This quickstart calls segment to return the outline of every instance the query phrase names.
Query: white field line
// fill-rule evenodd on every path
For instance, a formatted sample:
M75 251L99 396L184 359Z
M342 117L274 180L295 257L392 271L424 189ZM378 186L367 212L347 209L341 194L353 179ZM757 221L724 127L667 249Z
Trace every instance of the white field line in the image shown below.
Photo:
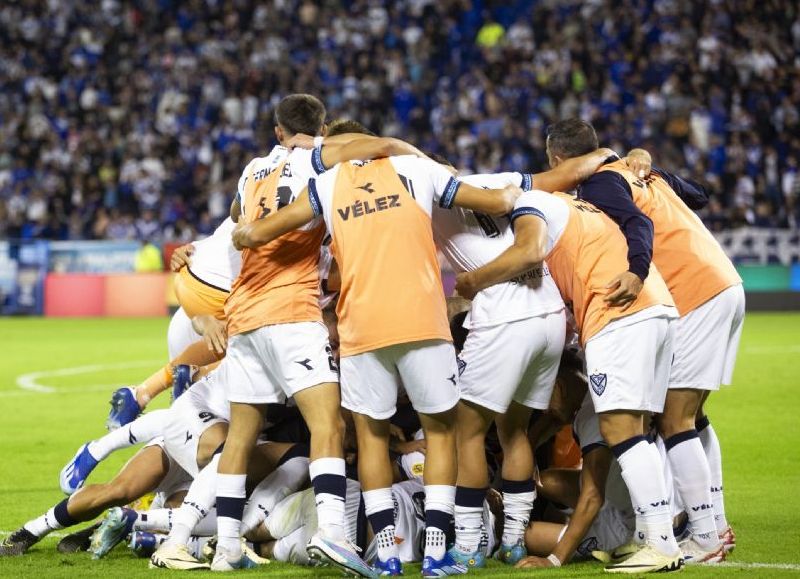
M56 377L79 375L106 370L153 367L164 361L154 360L142 360L111 364L98 364L34 372L20 375L16 379L16 386L22 390L14 391L0 391L0 396L7 395L17 395L27 393L44 393L49 394L63 392L96 391L106 389L115 385L103 384L96 384L73 388L60 389L40 383L40 379Z
M734 561L718 563L717 566L735 568L760 569L791 570L797 571L800 570L800 564L784 563L755 563Z

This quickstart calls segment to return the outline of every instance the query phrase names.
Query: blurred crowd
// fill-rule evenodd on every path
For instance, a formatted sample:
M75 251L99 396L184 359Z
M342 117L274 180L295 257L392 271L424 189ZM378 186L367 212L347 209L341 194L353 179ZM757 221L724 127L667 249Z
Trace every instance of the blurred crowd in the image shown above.
M795 0L519 0L515 1L463 0L173 0L9 0L0 5L0 238L188 240L209 233L226 213L244 163L274 145L272 108L288 92L310 92L324 99L331 118L356 118L378 133L398 136L446 156L465 172L544 169L544 141L546 125L560 118L580 116L594 123L603 143L621 152L638 145L651 150L656 165L706 180L715 194L703 217L714 230L740 226L797 227L800 210L800 6Z

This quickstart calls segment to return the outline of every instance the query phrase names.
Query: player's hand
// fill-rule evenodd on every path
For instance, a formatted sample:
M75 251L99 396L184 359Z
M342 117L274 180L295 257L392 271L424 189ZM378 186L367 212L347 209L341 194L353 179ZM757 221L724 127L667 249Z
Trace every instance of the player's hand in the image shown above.
M528 556L519 561L515 566L517 568L539 568L554 567L553 563L549 560L545 558L534 556Z
M194 246L191 244L186 244L175 249L172 254L170 260L170 268L172 272L177 272L184 267L190 265L190 259L194 252Z
M459 295L466 299L472 300L479 290L474 282L471 272L464 272L457 275L455 289Z
M404 431L398 426L390 423L390 437L395 438L399 441L404 442L406 441L406 437Z
M409 454L413 452L421 452L424 456L426 453L426 442L425 438L420 440L413 440L405 442L400 442L395 444L394 447L398 453L403 454Z
M501 214L511 213L513 211L517 198L524 192L520 187L513 185L507 185L502 191L502 200L505 207Z
M652 159L649 152L640 148L630 150L625 160L625 161L629 169L633 172L635 176L641 179L649 176L652 168Z
M618 156L617 152L611 148L603 147L596 150L606 159L610 157L617 156Z
M237 224L232 233L232 242L235 248L239 251L246 247L250 247L250 241L249 237L250 225L245 224L240 221Z
M642 280L635 274L627 270L615 277L606 287L611 292L605 297L605 302L612 307L622 307L622 311L627 310L637 298L643 286Z
M287 141L286 146L291 152L294 148L309 149L314 149L314 136L303 134L296 134Z
M214 318L206 322L204 329L203 337L209 350L220 356L225 354L227 346L227 332L226 323Z

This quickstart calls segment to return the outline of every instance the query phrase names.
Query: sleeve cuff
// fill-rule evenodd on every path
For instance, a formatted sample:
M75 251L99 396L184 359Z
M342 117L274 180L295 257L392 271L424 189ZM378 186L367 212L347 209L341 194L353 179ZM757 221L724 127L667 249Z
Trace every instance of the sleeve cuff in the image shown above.
M532 174L528 173L522 173L521 189L524 191L531 191L533 186L533 178Z
M321 155L322 149L322 145L318 146L320 147L315 147L312 152L311 161L312 167L314 171L318 174L324 173L327 170L323 163Z
M644 260L638 260L635 262L629 262L629 271L633 273L639 277L643 281L646 279L649 273L649 262L645 263Z
M312 178L308 183L308 195L310 204L313 212L315 216L320 216L322 213L322 206L318 194L316 184L316 180Z
M545 215L539 210L533 207L521 207L514 210L511 214L510 219L512 223L519 217L526 215L533 215L538 217L546 221Z
M439 201L439 206L443 208L450 209L452 206L457 192L461 184L461 182L452 177L449 180Z
M591 443L581 448L581 452L582 456L586 456L592 451L598 448L607 448L607 444L604 442L594 442L596 443Z

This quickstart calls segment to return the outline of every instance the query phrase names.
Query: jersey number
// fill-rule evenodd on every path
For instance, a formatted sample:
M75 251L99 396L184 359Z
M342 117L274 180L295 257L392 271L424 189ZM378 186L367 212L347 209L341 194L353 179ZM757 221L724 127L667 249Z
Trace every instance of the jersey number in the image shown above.
M332 372L339 372L338 367L334 358L332 348L330 345L326 345L325 349L328 356L329 367Z
M500 236L500 230L492 217L485 214L472 211L473 215L476 221L486 236L492 238Z
M206 423L216 418L214 414L207 412L203 411L205 412L200 412L198 415L199 419L204 423Z

